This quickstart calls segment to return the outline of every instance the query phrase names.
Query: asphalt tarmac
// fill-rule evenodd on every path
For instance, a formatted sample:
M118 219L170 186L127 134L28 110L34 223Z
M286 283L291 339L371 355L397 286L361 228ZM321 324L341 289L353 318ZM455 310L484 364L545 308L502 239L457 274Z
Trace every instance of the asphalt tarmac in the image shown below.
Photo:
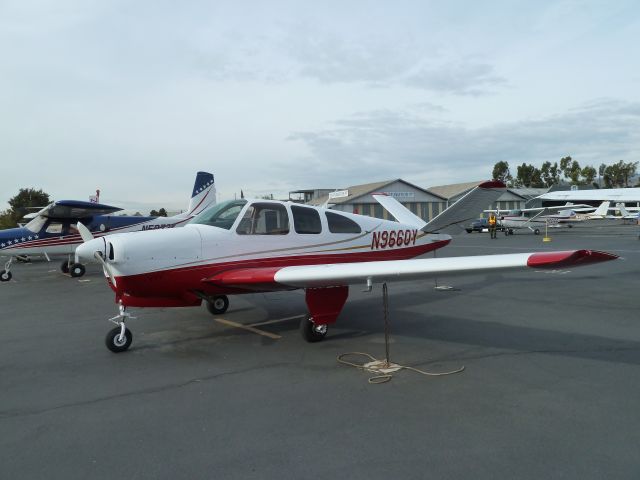
M463 234L439 252L437 257L583 248L599 249L619 254L623 259L569 271L497 273L437 280L455 288L448 291L434 290L434 281L390 283L391 361L435 372L465 367L461 374L431 378L411 371L399 371L388 384L369 385L370 374L336 363L337 354L356 351L384 357L383 315L380 285L367 294L354 287L343 312L323 343L305 344L298 331L298 318L257 326L257 333L216 321L204 308L137 310L129 324L135 338L130 351L116 355L105 349L104 336L112 326L106 320L116 314L113 296L96 265L80 280L59 274L58 263L15 264L13 282L0 284L0 479L152 479L199 478L232 479L424 479L640 479L640 341L639 288L640 244L637 227L613 234L553 234L549 244L529 233L490 240L488 234ZM286 318L306 313L302 292L233 296L225 320L245 325Z

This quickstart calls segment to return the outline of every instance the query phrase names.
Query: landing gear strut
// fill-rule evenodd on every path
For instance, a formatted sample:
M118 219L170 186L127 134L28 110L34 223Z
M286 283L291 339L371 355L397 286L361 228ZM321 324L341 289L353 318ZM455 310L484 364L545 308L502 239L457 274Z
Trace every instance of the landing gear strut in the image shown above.
M10 269L13 260L13 256L6 262L4 270L0 270L0 282L6 282L11 280L12 276Z
M133 336L130 330L125 325L125 320L137 318L132 316L126 311L126 307L122 305L119 305L119 314L108 320L118 326L108 332L105 339L105 343L108 349L115 353L125 352L130 346L132 342Z
M325 324L318 324L314 323L312 315L305 315L305 317L301 320L300 325L300 331L303 338L308 342L313 343L318 342L324 339L326 335L329 327Z

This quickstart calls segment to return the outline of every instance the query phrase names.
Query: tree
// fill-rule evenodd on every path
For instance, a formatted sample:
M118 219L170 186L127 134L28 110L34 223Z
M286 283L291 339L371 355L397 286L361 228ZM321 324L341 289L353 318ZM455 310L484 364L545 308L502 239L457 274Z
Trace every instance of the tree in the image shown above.
M541 171L534 166L524 163L517 167L517 176L515 181L515 185L518 186L530 187L539 188L544 185L541 175Z
M582 168L581 175L583 178L583 183L586 184L590 184L594 183L594 180L597 174L597 172L595 168L591 166L584 166L586 167Z
M562 172L565 178L569 178L570 176L570 169L572 161L572 157L570 156L565 156L567 157L562 157L560 161L560 169Z
M18 194L11 198L8 202L11 208L3 213L4 220L1 222L4 228L11 228L15 227L20 219L25 215L34 211L30 207L36 207L41 208L47 206L50 202L49 194L40 189L26 188L21 188Z
M598 173L598 184L600 188L602 185L601 180L604 175L605 170L607 166L607 165L603 163L599 166Z
M560 169L555 161L553 165L548 161L543 163L540 171L542 181L545 187L550 187L559 183L560 177Z
M498 180L506 183L512 180L511 174L509 170L509 163L504 161L500 161L495 164L493 168L492 177L494 180Z
M151 210L149 214L150 216L161 217L167 217L167 213L165 209L163 208L158 209L160 210Z

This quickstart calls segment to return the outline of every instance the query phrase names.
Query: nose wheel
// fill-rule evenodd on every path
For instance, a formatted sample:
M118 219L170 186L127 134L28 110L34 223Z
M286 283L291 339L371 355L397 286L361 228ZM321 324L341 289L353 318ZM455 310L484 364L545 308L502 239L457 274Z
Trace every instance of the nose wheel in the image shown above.
M120 304L119 309L119 314L108 320L118 326L108 332L105 339L105 343L107 348L114 353L120 353L126 351L131 345L133 338L131 331L126 327L125 322L126 319L132 319L137 318L132 316L126 311L126 307Z
M10 272L10 268L13 260L12 256L6 263L4 269L0 271L0 282L6 282L10 281L12 277L12 273Z
M314 323L313 319L310 315L306 315L300 322L300 331L302 336L307 342L314 343L321 341L325 338L329 327L325 324L318 324Z

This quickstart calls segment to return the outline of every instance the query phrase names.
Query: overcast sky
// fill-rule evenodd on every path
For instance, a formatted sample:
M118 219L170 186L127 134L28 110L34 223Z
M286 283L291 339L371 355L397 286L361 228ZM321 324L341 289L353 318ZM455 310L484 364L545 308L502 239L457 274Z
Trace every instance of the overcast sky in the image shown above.
M495 161L542 164L570 154L583 165L640 160L640 4L636 1L322 1L182 1L0 0L0 210L20 187L42 188L56 199L85 199L100 187L103 202L138 209L186 207L196 170L213 171L221 201L244 189L245 194L285 196L290 189L331 188L401 177L424 187L489 178Z

